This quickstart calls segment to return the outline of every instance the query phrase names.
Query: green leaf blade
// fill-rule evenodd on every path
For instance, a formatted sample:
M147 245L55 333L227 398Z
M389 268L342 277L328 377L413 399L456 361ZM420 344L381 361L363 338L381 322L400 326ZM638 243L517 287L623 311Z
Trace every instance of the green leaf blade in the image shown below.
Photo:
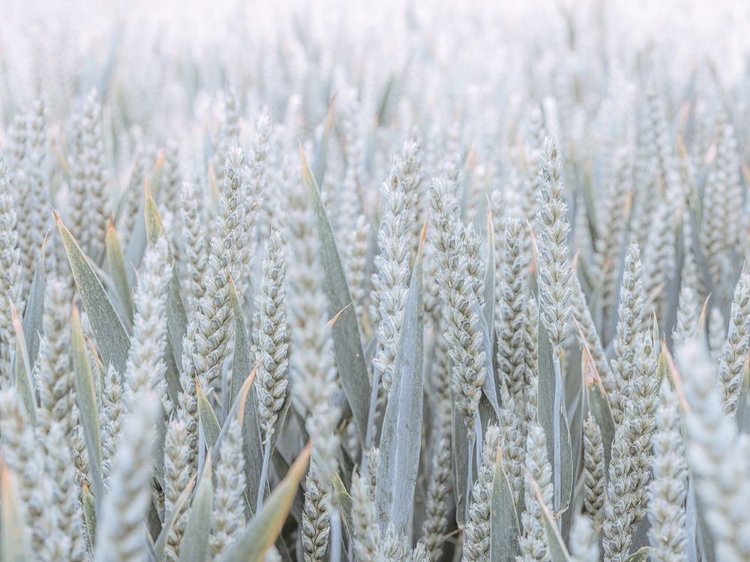
M340 259L333 232L320 196L319 188L314 175L305 160L304 153L300 150L303 172L303 179L315 219L320 246L320 255L324 273L323 288L328 300L330 316L333 318L331 332L336 360L345 393L350 404L362 443L365 443L371 389L360 336L360 331L347 281Z
M81 249L71 234L56 214L57 223L76 284L88 316L101 353L106 366L111 363L120 373L124 373L129 347L129 337L114 307L92 267Z

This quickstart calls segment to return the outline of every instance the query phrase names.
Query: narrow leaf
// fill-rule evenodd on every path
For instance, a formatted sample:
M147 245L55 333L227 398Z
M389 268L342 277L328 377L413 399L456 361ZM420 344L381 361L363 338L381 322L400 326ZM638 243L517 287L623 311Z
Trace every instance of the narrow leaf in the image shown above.
M484 314L479 308L479 303L475 298L474 302L475 310L479 319L480 329L482 333L482 341L484 349L485 364L486 374L482 388L483 393L491 405L497 419L500 419L500 409L498 399L498 395L495 378L493 360L493 349L491 339L491 326L486 323Z
M31 377L31 368L25 336L17 311L12 301L9 300L12 322L15 333L16 341L15 345L16 349L14 359L14 371L15 385L21 397L27 413L33 425L36 425L37 420L36 415L36 399L34 387Z
M419 466L423 405L423 350L424 346L422 268L423 238L411 277L409 292L405 308L403 324L394 365L394 380L389 393L383 424L380 445L380 458L375 495L382 527L392 523L398 533L405 534L410 521Z
M498 452L496 461L490 509L490 560L501 562L515 562L517 556L521 555L518 538L520 534L518 519L511 488L504 469L500 452Z
M216 441L221 430L217 417L206 396L200 383L196 381L197 398L199 418L200 422L206 442L207 448L212 448Z
M605 469L608 469L611 457L611 448L615 432L615 424L609 403L604 389L601 383L598 379L594 381L590 379L587 382L588 399L589 407L601 431L604 451L605 465Z
M131 288L125 264L125 260L120 242L114 227L112 219L110 218L106 234L105 241L106 257L110 275L113 281L119 302L121 303L124 311L127 322L132 326L134 309Z
M245 458L246 500L257 498L261 471L263 455L260 428L258 424L257 401L255 388L253 384L249 384L248 394L243 406L245 413L243 417L243 451ZM252 365L250 357L250 348L244 323L242 310L236 293L234 284L230 278L229 302L234 320L234 332L235 344L232 369L233 371L231 397L234 409L237 397L242 395L241 389L248 379L255 376L251 372ZM250 512L256 503L247 501L246 509ZM250 373L247 378L244 373Z
M352 537L353 530L352 507L352 497L347 491L344 484L338 474L339 473L334 473L332 483L335 500L339 508L348 536Z
M174 257L169 247L168 258L173 267L173 274L169 281L167 289L168 293L167 304L168 350L175 361L167 361L168 368L166 376L169 392L173 402L177 404L177 396L181 390L178 367L182 360L182 342L186 333L187 317L182 299L179 278L179 269L174 262ZM144 218L148 245L153 247L160 238L168 238L159 214L157 206L151 194L148 183L145 188Z
M549 553L551 562L571 562L571 559L552 515L546 506L543 499L537 483L527 472L527 476L531 479L535 492L536 497L542 512L542 518L549 548Z
M332 128L335 104L335 96L330 102L326 117L324 128L320 139L317 144L312 169L314 178L318 185L322 184L325 174L327 159L328 144Z
M58 215L54 214L57 223L78 290L89 318L93 331L105 364L112 363L120 373L124 373L129 347L129 338L125 329L102 285L84 254L71 234L63 224Z
M295 461L284 478L265 502L261 510L247 526L242 536L219 561L224 562L261 562L266 552L274 543L279 535L297 494L300 481L306 472L312 446L308 444Z
M209 535L212 527L213 492L211 458L209 452L204 466L190 510L184 536L180 548L179 562L203 562L207 561Z
M44 261L45 245L42 246L42 255L37 262L29 293L28 300L25 307L22 325L27 343L28 356L31 366L36 362L39 349L39 335L44 331L42 326L44 307L45 274Z
M303 178L316 222L316 228L320 244L320 255L324 273L323 287L329 304L329 315L332 317L343 311L339 319L333 324L331 331L336 361L342 381L342 385L349 401L360 436L361 443L365 443L371 389L361 341L360 332L348 285L340 259L332 229L320 196L319 188L314 175L307 163L304 154L300 148Z
M179 515L181 515L182 509L189 497L195 484L197 475L193 475L189 482L176 501L171 513L164 523L157 539L154 545L156 560L163 560L164 556L164 551L166 547L166 542L170 531L174 525Z
M87 486L85 482L82 485L82 498L84 522L86 526L87 534L92 544L96 544L96 517L95 500L88 486Z
M250 393L253 388L253 384L257 371L257 365L245 380L239 392L238 399L234 402L230 411L226 416L225 421L213 445L213 455L215 459L218 454L218 450L223 439L229 427L228 420L234 420L241 425L244 424L244 419L247 413L246 410L249 400Z
M552 466L555 489L554 507L558 515L568 507L572 492L573 480L572 450L563 392L563 384L560 357L555 354L543 322L539 320L538 328L538 420L545 432L548 457Z
M88 355L86 351L85 342L81 326L80 315L76 306L72 308L71 325L71 348L73 364L75 375L76 401L79 409L81 422L83 426L84 434L92 479L93 492L97 508L99 508L104 497L103 477L101 470L102 459L101 442L95 387Z
M488 205L486 222L487 238L487 258L485 264L484 289L484 299L485 301L484 314L485 323L490 327L494 326L495 310L495 280L496 258L494 250L494 230L492 224L492 211ZM494 345L493 338L494 330L490 330L490 350L492 350Z

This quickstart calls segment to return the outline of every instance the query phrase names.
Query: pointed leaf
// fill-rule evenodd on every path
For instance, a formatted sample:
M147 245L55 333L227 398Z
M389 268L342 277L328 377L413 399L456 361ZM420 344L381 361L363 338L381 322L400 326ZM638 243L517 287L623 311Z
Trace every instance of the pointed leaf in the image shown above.
M324 272L324 281L323 286L328 302L330 317L337 317L331 328L335 356L343 387L349 401L362 443L365 441L371 391L368 373L364 358L358 322L331 226L321 199L317 182L304 157L304 153L300 150L303 177L316 223L316 228L320 244L320 257Z
M82 483L82 498L84 522L89 539L92 544L96 544L96 517L95 500L88 486L84 483Z
M247 526L242 536L219 561L224 562L261 562L266 552L274 543L279 535L293 503L298 491L299 483L306 472L312 446L308 445L300 454L284 478L265 501L261 510Z
M503 467L501 454L499 452L496 460L490 510L490 560L501 562L515 562L516 556L520 556L519 535L520 535L519 522L510 485Z
M474 309L479 319L480 327L482 334L482 341L484 349L485 364L486 374L482 388L483 393L491 405L497 419L500 419L500 409L498 401L498 394L495 379L493 360L493 350L490 336L492 327L487 324L485 320L484 314L480 308L478 300L473 300Z
M28 416L33 425L36 425L37 420L36 413L36 399L35 392L31 377L31 367L28 354L28 350L23 329L13 302L9 298L12 322L15 333L16 340L13 372L14 372L15 385L21 397Z
M30 562L32 558L26 524L24 520L22 505L18 496L19 487L15 477L3 462L0 478L0 484L2 491L0 506L2 515L0 529L0 535L2 547L0 551L4 562Z
M125 264L125 260L119 239L115 230L113 221L110 217L105 239L105 245L106 255L109 272L114 284L118 299L123 308L127 322L132 326L133 319L134 307L131 288Z
M411 277L410 286L404 313L404 318L394 365L395 369L394 380L389 393L382 429L380 445L380 458L375 495L382 527L392 523L399 534L406 534L411 515L419 466L423 407L423 312L422 263L423 237Z
M322 135L317 144L312 168L314 177L318 185L322 184L326 168L328 145L330 134L332 128L335 103L335 98L330 102Z
M260 429L258 422L256 391L254 385L250 383L247 397L243 406L245 413L243 417L243 451L245 459L246 499L258 497L258 489L260 485L260 476L262 469L262 458L263 454ZM242 387L250 377L254 378L254 373L251 373L252 365L250 357L250 348L244 323L242 310L236 293L234 284L230 277L229 302L234 321L234 333L235 343L232 368L233 374L232 380L231 399L235 409L237 397L242 395ZM255 507L255 502L248 502L247 509L251 510Z
M493 330L495 314L495 280L496 258L494 250L494 230L492 224L492 212L488 205L486 226L487 234L487 257L485 265L484 288L484 301L485 299L484 314L485 322L490 330L490 350L493 346Z
M71 345L72 359L75 375L76 401L79 409L81 422L83 427L90 468L94 496L97 508L99 508L104 497L103 477L101 470L102 458L101 443L95 386L81 326L80 315L76 306L72 309L71 324Z
M249 398L257 371L257 366L245 380L239 392L238 399L234 402L230 411L226 416L225 421L213 445L212 455L217 458L219 447L229 427L228 420L234 420L241 425L244 424L244 419L248 414L246 408L249 402Z
M156 556L156 560L163 561L166 542L170 531L181 514L183 507L189 498L195 483L197 475L193 475L186 487L181 493L174 505L169 517L165 520L154 547L154 551Z
M466 501L465 493L467 485L468 473L468 460L467 456L468 448L467 428L462 416L454 405L452 415L452 445L455 452L452 456L454 462L455 480L454 492L456 500L456 521L459 527L465 525Z
M197 398L199 418L200 422L206 442L207 448L212 448L218 438L221 428L216 415L207 398L200 383L196 381Z
M353 536L352 501L352 497L347 491L344 484L338 474L334 472L332 485L333 487L335 500L340 510L347 533L349 537Z
M538 420L545 432L548 457L553 470L554 496L554 508L558 515L567 509L572 494L573 480L572 448L565 406L560 358L555 353L541 318L538 324Z
M129 338L125 329L102 285L86 257L71 234L63 224L59 216L55 216L75 281L105 364L113 364L119 373L124 373L129 347Z
M551 562L572 562L569 554L553 517L543 500L540 490L536 481L527 473L532 482L537 500L541 508L543 524L549 547L549 553Z
M182 299L179 278L179 269L175 263L171 248L169 248L168 258L173 267L173 274L169 281L167 289L168 293L167 306L168 346L174 361L167 361L168 368L166 376L169 392L173 402L177 404L177 396L181 390L178 367L182 360L182 342L186 333L187 317ZM153 247L160 238L168 238L159 214L157 206L151 194L148 183L145 188L144 218L148 245Z
M207 560L209 536L212 525L213 492L211 458L209 453L205 463L190 510L184 536L180 548L179 562L203 562Z
M24 333L26 336L29 362L32 366L36 361L39 349L39 334L43 333L42 321L43 323L45 279L44 259L45 245L43 245L42 251L42 255L37 262L29 293L28 300L25 306L22 325Z
M611 448L615 433L615 424L609 403L605 391L600 381L593 382L589 381L587 385L588 399L589 407L601 431L604 451L605 466L605 470L608 469L611 457Z

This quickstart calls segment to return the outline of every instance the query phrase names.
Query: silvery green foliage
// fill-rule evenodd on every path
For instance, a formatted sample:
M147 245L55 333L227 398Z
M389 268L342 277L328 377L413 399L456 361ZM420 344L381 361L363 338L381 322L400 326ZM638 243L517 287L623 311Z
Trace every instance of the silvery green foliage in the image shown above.
M750 342L750 275L746 270L740 278L734 290L734 296L731 307L729 329L719 361L719 385L723 399L725 412L731 416L735 413L740 395L748 346Z
M54 421L61 422L65 435L71 436L75 426L72 413L76 398L74 384L74 373L70 353L70 335L71 295L67 286L60 280L52 278L47 281L45 292L45 304L43 320L43 330L40 345L36 376L40 401L39 418L40 426L45 433Z
M122 246L127 247L135 224L143 210L144 182L147 176L151 164L149 150L142 142L136 146L132 161L127 182L122 196L125 200L121 204L120 216L118 222L119 235Z
M17 221L12 191L13 187L7 171L2 153L0 153L0 262L3 268L3 272L0 276L0 296L4 297L0 305L0 361L0 376L6 385L10 381L11 357L11 351L15 343L15 336L11 321L11 312L8 300L12 301L17 308L23 309L21 298L22 278Z
M220 557L240 536L245 527L244 501L245 479L245 464L243 450L242 426L238 419L229 418L225 423L229 425L219 447L219 458L214 470L214 500L212 521L213 526L209 542L209 552L212 557Z
M580 340L593 360L601 379L611 381L610 367L607 361L605 351L603 347L583 291L577 274L574 272L571 277L573 306L572 307L573 316L578 328L577 335Z
M111 476L109 490L102 503L102 513L101 524L97 528L97 540L94 558L95 562L136 561L141 560L147 551L144 523L151 497L150 485L152 477L152 466L149 455L151 443L155 435L154 424L156 417L158 398L147 390L141 390L136 405L126 418L114 462L115 468Z
M477 480L472 489L472 498L465 532L464 547L464 559L470 561L485 560L489 556L490 544L490 507L496 458L501 436L499 426L488 426L483 443L482 463L478 470Z
M460 234L460 226L455 219L449 194L444 182L434 179L430 192L432 230L431 239L436 251L439 264L438 280L443 303L442 310L447 326L445 336L449 343L449 354L453 362L451 383L455 396L456 408L460 411L471 435L474 429L474 419L486 374L479 317L474 303L476 298L470 279L466 273L468 267Z
M46 451L46 473L49 480L50 493L49 502L45 510L45 516L50 523L48 536L45 541L43 556L50 560L69 560L73 562L81 562L86 560L86 547L83 530L83 521L75 478L75 468L72 462L69 440L64 432L64 428L59 422L53 422L45 439L44 447Z
M0 17L0 266L0 455L18 488L18 507L33 560L147 559L189 562L205 540L206 559L222 559L252 525L254 544L276 544L257 559L408 561L499 558L492 494L513 497L500 519L518 515L521 560L555 559L623 561L644 545L653 560L748 560L748 406L745 376L750 334L747 262L750 210L745 153L750 141L748 42L737 25L712 29L714 21L728 21L726 2L712 3L711 19L651 9L652 25L630 29L642 2L580 0L560 12L533 2L521 12L504 4L388 6L362 17L333 5L307 12L286 3L266 3L249 11L219 3L187 10L153 6L144 27L138 7L111 20L80 2L46 3L40 12L20 3ZM398 460L416 469L415 505L395 519L378 513L374 496L380 454L360 441L361 391L368 374L375 389L374 434L391 384L409 367L397 362L405 304L423 224L429 216L423 266L424 419L421 443ZM552 336L560 372L575 480L567 509L551 515L569 554L562 553L541 504L555 496L538 408L551 397L537 386L539 321ZM339 345L339 321L362 336L361 350ZM256 380L239 415L238 389L257 363ZM154 419L145 420L141 393L154 393ZM226 25L194 25L205 8ZM314 176L327 217L308 206L315 194ZM83 340L70 327L73 308L82 316ZM350 385L352 358L362 367L360 385ZM212 499L205 502L208 480L199 480L210 459ZM499 448L506 480L493 477ZM327 295L341 292L338 310L329 310ZM133 290L134 312L117 304ZM709 341L709 351L674 352ZM344 273L331 292L331 270ZM311 449L309 466L293 464ZM497 21L518 32L497 34ZM2 559L15 545L0 541ZM604 385L588 372L590 358ZM281 495L292 508L278 511Z
M743 560L750 556L750 547L745 539L750 531L750 516L748 512L750 496L750 482L747 477L748 459L744 453L746 449L737 435L733 423L726 415L715 387L715 372L704 344L694 340L680 350L678 358L682 366L685 397L691 409L685 411L685 424L688 462L703 515L714 539L717 559L733 562Z
M657 411L657 429L653 439L654 456L652 463L653 477L649 491L648 517L650 522L649 537L651 559L655 562L682 562L687 560L686 549L688 536L685 527L685 502L687 495L687 482L688 474L677 395L665 379L660 390L660 399Z
M605 500L605 469L604 450L602 440L601 431L594 417L589 413L583 424L583 474L584 496L584 509L592 521L594 530L599 531L603 515L603 508Z
M275 430L274 426L284 402L287 398L288 376L288 356L289 338L286 318L285 285L286 266L285 255L285 246L279 231L273 231L266 243L266 257L263 262L261 284L256 295L254 327L256 327L255 340L257 351L256 360L259 365L255 383L258 394L258 407L260 418L260 426L265 439L270 439Z
M172 405L166 391L166 371L165 354L167 347L167 285L172 275L172 266L169 259L169 248L166 238L160 238L155 245L147 250L142 267L135 299L135 311L133 332L125 371L125 398L129 408L133 408L132 402L142 389L148 388L160 397L167 412L171 411Z
M41 551L47 538L48 529L45 519L45 511L47 500L43 477L44 467L44 458L35 438L34 431L24 410L19 396L14 387L0 391L0 432L2 436L2 450L5 462L10 469L18 476L19 494L25 510L24 518L30 531L31 545L35 551Z
M637 367L639 341L641 337L642 323L642 313L644 302L642 283L642 268L638 244L634 241L630 244L625 260L625 264L618 308L617 334L614 341L614 347L615 357L612 361L612 380L603 379L602 381L610 395L612 411L615 422L622 423L628 399L630 382Z
M570 227L567 215L568 209L565 199L562 172L562 161L554 140L547 138L540 156L540 166L539 211L538 222L540 230L539 237L539 284L540 316L549 334L550 340L556 353L560 353L570 328L571 306L571 290L569 284L572 273L570 261L570 252L567 239Z
M551 509L553 495L552 470L547 457L545 434L541 426L535 423L529 427L526 444L526 474L524 482L524 504L526 509L521 515L522 535L519 540L524 562L537 561L546 562L550 560L549 544L543 521L543 507L539 502L536 493L537 488L547 509Z

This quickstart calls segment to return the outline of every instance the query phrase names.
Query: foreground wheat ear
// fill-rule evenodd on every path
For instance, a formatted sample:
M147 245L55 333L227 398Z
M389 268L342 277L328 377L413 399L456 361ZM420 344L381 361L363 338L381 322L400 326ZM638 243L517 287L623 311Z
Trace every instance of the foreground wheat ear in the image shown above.
M719 0L691 28L689 0L679 10L642 11L639 2L580 0L559 11L544 0L529 0L534 21L503 3L410 3L388 1L366 16L333 1L314 11L293 3L262 3L244 12L232 2L170 9L170 0L117 13L116 24L82 0L3 11L0 31L0 559L17 562L392 562L738 562L750 560L750 184L749 41Z

